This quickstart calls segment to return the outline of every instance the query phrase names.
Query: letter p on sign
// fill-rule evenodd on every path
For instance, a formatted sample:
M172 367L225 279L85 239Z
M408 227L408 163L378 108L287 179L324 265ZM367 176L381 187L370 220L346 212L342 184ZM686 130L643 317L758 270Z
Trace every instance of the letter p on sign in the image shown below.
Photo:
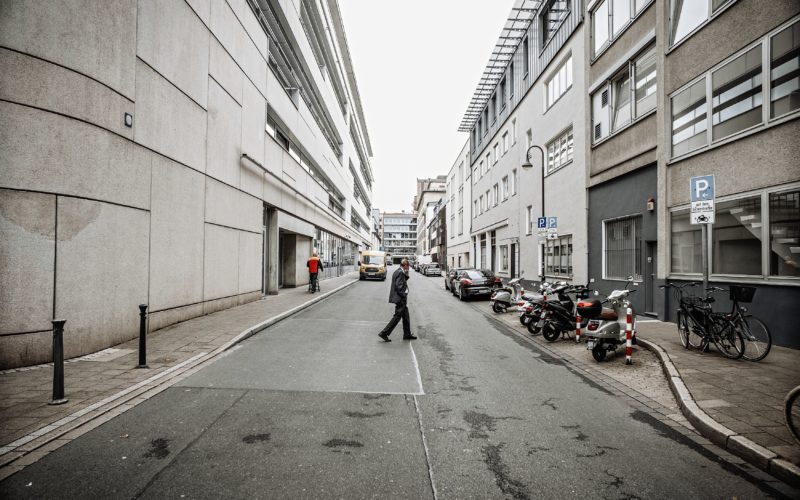
M712 175L705 176L692 177L690 180L690 193L691 201L701 201L714 200L715 195L714 176Z

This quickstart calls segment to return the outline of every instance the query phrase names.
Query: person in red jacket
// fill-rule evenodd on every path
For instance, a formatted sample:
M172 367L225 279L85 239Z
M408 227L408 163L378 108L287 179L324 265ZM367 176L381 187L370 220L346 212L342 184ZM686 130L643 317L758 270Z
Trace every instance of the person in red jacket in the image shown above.
M309 290L312 294L319 289L318 282L318 273L323 270L323 266L318 256L317 252L313 252L311 258L307 262L307 266L309 270L310 279L309 280Z

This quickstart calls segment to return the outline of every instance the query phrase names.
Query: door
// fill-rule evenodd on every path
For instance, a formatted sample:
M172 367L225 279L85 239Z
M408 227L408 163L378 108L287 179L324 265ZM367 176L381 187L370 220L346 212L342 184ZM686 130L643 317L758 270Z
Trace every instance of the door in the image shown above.
M656 267L657 245L657 241L646 241L645 261L644 272L645 306L645 313L655 313L656 281L655 277Z
M512 279L517 277L516 276L516 244L512 243L510 246L510 254L509 258L510 262L510 275Z
M269 216L266 204L263 209L262 238L262 295L268 295L269 269L269 235L268 231L269 223Z

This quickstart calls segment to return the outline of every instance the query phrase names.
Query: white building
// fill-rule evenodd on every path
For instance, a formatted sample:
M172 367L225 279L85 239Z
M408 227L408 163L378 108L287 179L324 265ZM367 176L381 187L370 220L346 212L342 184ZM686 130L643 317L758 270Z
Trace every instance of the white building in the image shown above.
M138 304L149 304L149 330L278 293L281 287L301 286L308 281L305 261L315 247L326 264L325 277L352 269L359 248L370 247L371 147L340 13L336 1L307 0L288 2L257 0L94 2L64 1L56 7L46 2L5 3L0 16L0 138L0 369L50 361L51 319L66 319L65 357L90 353L133 338L138 334Z
M447 183L446 187L447 201L446 207L448 220L447 229L447 265L451 268L468 266L472 264L471 257L472 248L470 234L472 217L471 188L471 171L469 157L469 142L467 142L459 153L447 176Z

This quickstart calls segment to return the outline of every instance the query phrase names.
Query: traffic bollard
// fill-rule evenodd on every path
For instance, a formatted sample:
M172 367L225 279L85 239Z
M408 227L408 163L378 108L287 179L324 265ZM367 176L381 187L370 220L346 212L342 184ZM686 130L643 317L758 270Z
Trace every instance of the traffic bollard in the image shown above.
M579 313L576 316L576 329L575 334L576 338L576 342L580 342L581 334L581 323L582 319Z
M147 313L146 311L148 306L145 304L139 304L140 314L140 325L139 348L139 365L135 368L149 368L146 362L146 317Z
M63 331L66 320L52 320L53 328L53 343L52 348L54 372L53 373L53 391L52 400L47 404L54 405L65 404L68 400L64 398L64 363L63 340Z
M626 359L625 363L628 365L632 364L632 327L633 321L631 308L627 308L626 315Z

